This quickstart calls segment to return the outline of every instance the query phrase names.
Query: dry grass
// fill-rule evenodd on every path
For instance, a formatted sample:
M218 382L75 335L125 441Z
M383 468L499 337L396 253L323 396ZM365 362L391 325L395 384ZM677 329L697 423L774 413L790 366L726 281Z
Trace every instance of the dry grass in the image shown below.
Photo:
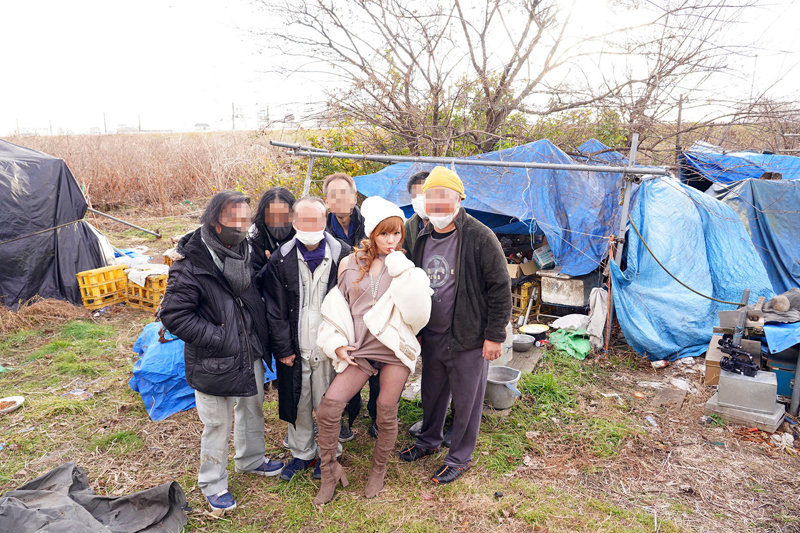
M64 300L46 299L37 296L21 304L16 312L4 306L0 306L0 335L5 336L12 333L28 329L35 329L74 319L88 317L88 312L83 308L77 307Z
M254 132L132 134L7 137L8 141L41 151L65 160L92 205L102 210L124 206L156 206L162 215L172 214L172 207L185 200L208 197L218 190L237 189L250 194L258 194L269 186L276 184L295 186L295 176L301 176L306 162L289 158L283 151L270 147L268 137Z

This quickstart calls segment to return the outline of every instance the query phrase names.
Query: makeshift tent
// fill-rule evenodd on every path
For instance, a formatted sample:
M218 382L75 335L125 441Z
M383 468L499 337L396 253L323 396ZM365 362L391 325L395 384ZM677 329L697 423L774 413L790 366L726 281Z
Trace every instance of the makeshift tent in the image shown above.
M563 273L575 276L586 274L596 269L608 248L608 235L615 232L618 225L618 202L622 174L615 174L568 170L534 169L463 165L455 164L455 170L464 182L467 198L463 204L470 213L498 233L530 234L538 230L544 234ZM406 186L408 178L419 171L432 169L434 165L427 163L398 163L387 167L376 173L355 177L358 191L367 196L379 195L401 206L408 206L410 199ZM477 160L576 164L576 161L546 139L520 146L470 157Z
M800 181L747 179L727 186L715 185L706 192L728 205L736 212L744 225L765 267L774 291L779 294L792 288L800 287Z
M638 198L631 208L631 218L652 252L674 276L702 294L727 302L740 302L744 289L750 289L750 303L754 303L759 296L770 297L774 294L764 267L736 213L728 206L672 178L646 180L640 187ZM627 233L627 268L622 272L616 263L611 262L612 292L619 322L628 343L639 353L653 360L672 359L699 355L706 351L714 326L719 324L717 310L734 310L736 306L716 302L692 292L675 281L655 260L634 230L630 228Z
M0 294L4 305L14 307L36 295L48 298L66 299L76 304L82 303L75 273L104 266L106 262L100 244L101 236L83 218L88 207L80 188L63 160L0 140Z
M795 180L800 179L800 157L767 153L745 152L733 152L725 153L722 148L701 142L697 142L680 156L680 177L682 181L700 190L705 190L714 183L720 183L725 184L746 179L756 179L766 177L788 180Z

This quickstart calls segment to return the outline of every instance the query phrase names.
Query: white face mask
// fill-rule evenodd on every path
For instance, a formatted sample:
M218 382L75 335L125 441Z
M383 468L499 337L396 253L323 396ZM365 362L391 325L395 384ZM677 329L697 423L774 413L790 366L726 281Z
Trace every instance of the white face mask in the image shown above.
M422 219L427 220L428 216L425 210L425 195L419 194L411 200L412 206L415 213Z
M428 219L435 228L439 230L442 230L451 224L456 217L458 213L459 209L459 205L457 205L452 214L441 216L429 216Z
M295 229L296 233L295 236L298 241L302 243L306 246L314 245L319 243L323 240L324 236L324 230L315 231L311 232L302 231L296 228Z

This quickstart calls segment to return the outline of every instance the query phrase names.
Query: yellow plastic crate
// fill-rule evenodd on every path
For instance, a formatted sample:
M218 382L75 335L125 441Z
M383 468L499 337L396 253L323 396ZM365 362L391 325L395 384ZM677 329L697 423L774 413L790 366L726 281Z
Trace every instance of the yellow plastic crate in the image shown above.
M161 275L151 274L146 279L144 288L128 280L127 289L127 304L132 307L155 312L162 300L164 296L168 281L168 275L164 274Z
M99 309L117 303L126 302L127 277L124 271L128 265L115 265L81 272L76 274L84 307L88 309Z
M524 314L526 310L532 291L534 283L530 282L526 282L520 286L512 289L512 306L514 314Z

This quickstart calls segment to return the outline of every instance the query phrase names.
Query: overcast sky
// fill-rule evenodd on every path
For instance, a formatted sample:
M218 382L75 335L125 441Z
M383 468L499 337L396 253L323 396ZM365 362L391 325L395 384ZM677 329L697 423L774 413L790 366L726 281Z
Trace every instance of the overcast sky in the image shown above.
M298 76L287 80L269 71L276 61L261 50L261 40L250 31L258 27L268 27L269 20L246 0L140 0L132 3L109 0L4 0L0 5L0 67L4 70L0 87L0 136L17 131L47 133L103 131L104 124L109 133L123 126L146 129L192 130L197 123L207 123L214 129L231 129L231 103L236 105L237 128L255 128L257 111L268 109L273 121L291 112L299 117L310 103L322 100L321 81ZM749 91L749 80L757 92L775 84L773 91L776 96L796 96L800 83L800 41L797 37L800 2L781 0L764 3L738 31L756 38L762 47L757 59L738 60L736 67L741 82L735 91ZM608 19L610 13L605 0L577 0L577 28Z

